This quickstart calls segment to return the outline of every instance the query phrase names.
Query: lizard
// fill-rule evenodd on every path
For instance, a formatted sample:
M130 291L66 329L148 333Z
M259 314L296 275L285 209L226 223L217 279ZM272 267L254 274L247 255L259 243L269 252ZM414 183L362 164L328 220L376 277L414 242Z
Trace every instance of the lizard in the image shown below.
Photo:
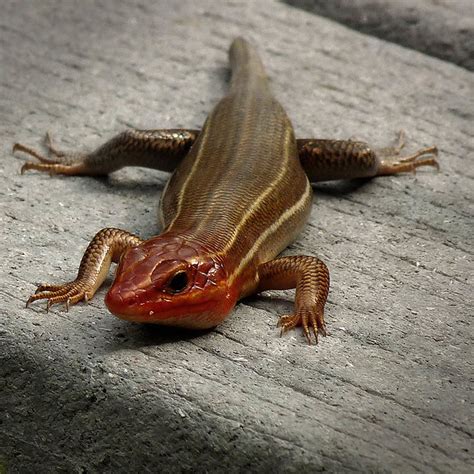
M126 166L141 166L172 173L161 195L159 211L162 233L147 239L118 228L106 228L99 231L87 247L74 280L61 284L40 284L26 304L46 298L48 307L61 302L69 306L92 298L107 277L112 262L118 264L113 282L105 297L105 304L111 313L127 321L200 329L214 328L227 317L240 299L267 290L296 289L294 311L279 318L281 333L300 326L308 342L318 342L318 335L326 335L324 312L330 284L329 270L322 260L313 256L278 256L295 239L308 219L312 201L312 183L330 180L367 178L413 171L420 166L438 167L436 146L428 147L401 159L399 155L403 143L391 149L392 157L387 157L366 143L354 140L296 139L292 124L283 108L271 92L267 75L256 49L240 36L232 42L229 52L232 73L229 91L210 112L201 130L173 129L144 130L130 129L117 135L92 152L65 152L57 149L46 134L47 156L17 142L12 152L20 151L37 158L22 164L21 173L30 170L67 175L106 175Z

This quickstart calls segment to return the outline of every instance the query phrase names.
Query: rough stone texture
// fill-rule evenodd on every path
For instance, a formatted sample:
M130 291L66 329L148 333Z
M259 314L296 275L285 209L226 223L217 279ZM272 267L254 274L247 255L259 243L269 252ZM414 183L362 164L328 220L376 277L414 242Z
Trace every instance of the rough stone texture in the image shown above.
M335 20L367 34L376 36L457 64L470 70L474 70L474 2L469 0L313 0L284 0L286 3Z
M347 29L335 23L281 3L265 2L169 2L17 1L2 2L0 93L2 165L1 208L1 398L0 463L12 472L128 472L132 471L205 472L225 471L332 472L472 472L471 402L472 348L472 259L474 82L472 74L456 66ZM41 303L24 310L24 302L39 282L72 279L88 241L100 227L118 226L145 236L154 234L157 198L167 176L139 168L123 170L106 179L50 177L33 172L19 176L20 160L10 154L14 141L38 145L44 132L51 129L61 146L77 149L95 146L125 127L198 127L226 88L228 44L238 33L258 44L276 93L292 116L298 136L359 137L379 146L391 141L398 128L408 130L411 149L435 143L440 147L441 173L428 169L412 175L376 179L363 184L339 183L317 186L311 221L289 252L322 256L331 270L332 284L326 319L331 333L318 347L307 347L299 331L278 338L277 316L292 309L291 292L270 293L243 301L225 323L210 333L189 333L126 323L108 315L103 303L104 290L88 305L79 305L68 312L57 306L47 315Z

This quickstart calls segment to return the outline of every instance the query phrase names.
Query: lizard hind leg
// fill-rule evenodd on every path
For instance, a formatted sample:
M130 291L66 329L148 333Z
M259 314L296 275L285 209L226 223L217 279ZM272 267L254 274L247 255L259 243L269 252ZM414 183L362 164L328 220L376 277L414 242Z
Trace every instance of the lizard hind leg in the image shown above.
M50 156L45 156L30 147L17 143L13 147L13 152L20 151L35 158L40 162L30 161L24 163L21 169L22 175L26 170L33 169L39 171L47 172L51 175L55 174L72 175L105 175L127 166L142 166L169 172L174 170L178 164L187 154L199 135L199 130L174 129L142 130L129 129L113 137L93 151L89 152L65 152L58 149L53 145L50 135L46 135L45 144Z
M399 157L405 144L404 132L400 132L398 145L389 147L376 149L364 142L351 140L297 139L298 152L301 164L311 182L316 182L343 179L372 178L376 176L391 175L406 172L413 172L420 166L432 166L439 169L439 165L436 159L439 150L434 146L422 149L408 156Z

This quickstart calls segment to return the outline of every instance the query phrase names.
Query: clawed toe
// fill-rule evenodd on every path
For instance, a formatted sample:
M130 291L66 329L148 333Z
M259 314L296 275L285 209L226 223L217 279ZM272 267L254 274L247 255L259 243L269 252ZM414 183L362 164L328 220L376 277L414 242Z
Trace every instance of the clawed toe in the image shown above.
M299 323L300 318L296 315L284 315L279 318L279 320L276 326L281 328L280 332L280 336L281 336L286 332L290 330L295 328Z
M421 156L430 155L438 156L438 149L436 146L432 146L419 150L413 154L407 157L403 158L399 160L400 163L415 162L415 160Z
M48 132L45 138L45 145L48 150L50 157L45 156L34 149L25 145L18 143L14 144L13 149L13 153L19 151L27 154L37 159L40 162L28 161L23 164L20 170L21 174L28 170L35 170L45 172L49 172L50 175L59 174L67 174L72 175L77 174L81 174L84 170L85 165L82 161L86 155L79 153L66 153L56 148L53 144L50 134Z
M66 153L62 151L57 149L53 144L53 141L50 132L47 132L45 136L45 145L48 149L49 153L59 158L60 158L64 157Z
M405 134L401 130L399 137L399 142L398 146L379 149L376 155L380 158L379 168L376 174L377 176L386 175L390 175L405 172L411 172L416 173L417 168L424 166L431 166L439 170L440 168L439 164L436 158L438 155L438 148L435 146L428 147L419 150L405 157L400 157L399 155L405 144Z
M389 175L404 172L411 172L416 173L416 169L423 166L431 166L439 170L440 168L439 164L435 157L438 155L438 151L437 147L433 146L418 151L411 155L394 161L392 160L381 160L377 175ZM425 155L431 155L431 157L419 159L421 157L427 156Z
M51 175L58 174L74 174L74 167L50 161L51 162L43 162L39 163L31 162L27 162L22 165L20 172L22 175L26 171L31 169L39 171L47 172Z
M35 301L42 299L47 299L46 309L48 313L50 308L53 304L64 303L68 311L70 306L75 304L83 299L87 301L86 290L80 285L75 282L72 282L61 285L39 285L35 293L29 297L26 303L26 308Z
M281 328L280 335L281 336L286 332L298 326L302 326L304 335L309 345L314 341L317 345L318 341L318 335L320 334L325 337L327 334L324 321L323 311L319 308L315 308L310 310L303 310L299 311L295 314L281 316L278 322L277 326Z
M56 163L56 161L52 159L48 158L34 150L34 149L19 143L15 143L13 147L12 152L14 153L18 151L25 153L37 159L42 163L48 164L52 164ZM25 164L29 164L31 163L29 162Z
M28 161L21 166L20 173L23 175L25 171L32 169L40 171L48 171L52 172L58 165L58 161L44 156L39 153L35 150L19 143L15 143L13 147L13 153L19 151L27 154L39 160L39 163L30 161Z
M35 294L41 293L44 292L54 292L59 290L65 287L67 285L61 284L57 284L53 285L49 284L39 284L35 292Z

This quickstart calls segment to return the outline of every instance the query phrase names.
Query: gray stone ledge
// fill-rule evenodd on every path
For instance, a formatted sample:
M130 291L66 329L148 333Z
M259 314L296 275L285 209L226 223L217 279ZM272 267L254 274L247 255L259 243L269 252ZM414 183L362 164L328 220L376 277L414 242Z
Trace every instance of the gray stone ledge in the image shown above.
M288 4L332 19L364 33L411 48L453 63L472 71L474 67L474 2L469 0L313 0L285 0Z

